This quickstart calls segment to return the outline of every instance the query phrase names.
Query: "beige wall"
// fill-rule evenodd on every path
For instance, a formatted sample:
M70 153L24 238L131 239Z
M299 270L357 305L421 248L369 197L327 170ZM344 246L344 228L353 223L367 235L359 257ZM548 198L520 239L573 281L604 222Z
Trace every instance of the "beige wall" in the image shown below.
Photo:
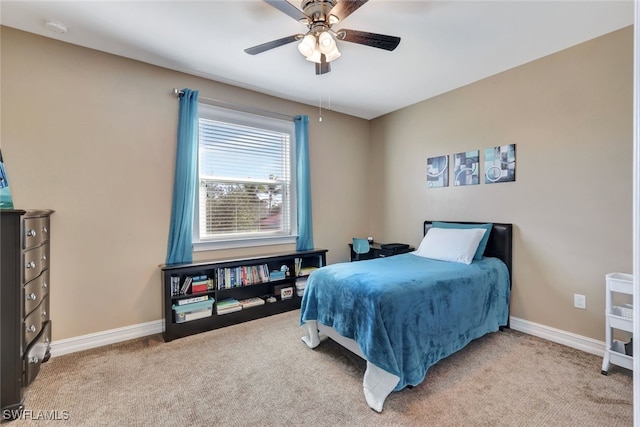
M372 122L371 222L371 228L381 239L420 243L421 224L424 219L511 222L515 227L512 308L511 316L599 340L604 340L604 275L609 272L632 272L632 162L633 28L629 27L610 34L384 116ZM483 148L516 143L516 182L460 187L436 188L426 188L426 158L479 149L482 174ZM587 311L573 308L573 293L587 295Z
M367 196L361 189L366 187L369 149L369 122L330 111L323 112L323 123L317 121L318 109L138 62L2 27L1 42L1 146L8 173L15 206L23 209L50 208L56 211L52 218L51 269L51 311L54 341L161 319L161 281L158 266L165 261L170 216L177 127L178 102L170 89L187 87L200 91L200 96L292 115L305 114L310 115L310 144L315 246L329 249L328 262L348 259L347 244L353 233L366 234ZM202 253L195 254L195 260L241 254L251 254L295 249L289 245Z

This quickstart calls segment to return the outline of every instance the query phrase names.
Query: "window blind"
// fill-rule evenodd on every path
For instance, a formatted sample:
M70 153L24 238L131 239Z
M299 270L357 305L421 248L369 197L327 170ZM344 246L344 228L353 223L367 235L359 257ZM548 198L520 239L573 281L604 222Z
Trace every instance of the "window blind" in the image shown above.
M199 124L199 240L229 240L245 238L249 236L268 236L290 235L292 230L291 197L292 173L291 132L293 125L269 118L256 118L249 114L229 111L216 115L214 110L213 118L201 115Z

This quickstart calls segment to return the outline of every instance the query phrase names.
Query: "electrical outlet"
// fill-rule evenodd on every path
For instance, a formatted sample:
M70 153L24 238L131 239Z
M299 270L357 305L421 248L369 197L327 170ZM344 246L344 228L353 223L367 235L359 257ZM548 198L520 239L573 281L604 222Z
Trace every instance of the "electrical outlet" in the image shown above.
M586 309L586 296L584 295L578 294L574 294L574 306L575 308Z

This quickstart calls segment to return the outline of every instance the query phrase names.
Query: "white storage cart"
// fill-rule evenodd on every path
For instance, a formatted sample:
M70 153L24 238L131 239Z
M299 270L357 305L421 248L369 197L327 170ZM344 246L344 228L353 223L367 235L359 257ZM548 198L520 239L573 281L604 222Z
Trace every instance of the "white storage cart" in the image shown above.
M610 364L612 364L629 369L633 369L633 357L625 353L625 342L614 338L614 330L624 331L630 334L633 332L633 307L629 304L625 304L615 305L615 294L618 293L622 294L633 295L633 275L622 273L608 273L606 277L606 334L605 351L601 373L607 376Z

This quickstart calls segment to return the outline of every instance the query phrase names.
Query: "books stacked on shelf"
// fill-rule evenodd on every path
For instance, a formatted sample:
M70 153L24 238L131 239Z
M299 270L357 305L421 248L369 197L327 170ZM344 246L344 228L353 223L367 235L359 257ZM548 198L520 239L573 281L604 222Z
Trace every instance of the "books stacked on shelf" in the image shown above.
M242 305L238 300L231 298L226 299L222 300L216 302L216 311L218 315L226 314L242 310Z
M184 295L198 293L207 291L213 289L213 281L205 275L200 275L198 276L187 276L184 281L179 291L179 295Z
M253 298L244 299L239 301L243 309L266 304L265 303L265 301L261 298L257 297L253 297Z
M303 297L305 288L306 287L307 279L306 277L302 277L304 278L299 278L297 279L295 284L296 290L296 296L301 297Z
M200 276L196 276L192 278L191 291L191 293L195 293L206 292L209 288L209 283L208 279L206 275L202 275Z
M309 266L307 267L302 267L299 271L298 276L307 276L309 275L319 267L315 267Z
M244 266L221 268L217 269L215 279L216 287L218 290L223 289L227 289L257 284L269 281L269 269L267 264L261 264L263 265Z

